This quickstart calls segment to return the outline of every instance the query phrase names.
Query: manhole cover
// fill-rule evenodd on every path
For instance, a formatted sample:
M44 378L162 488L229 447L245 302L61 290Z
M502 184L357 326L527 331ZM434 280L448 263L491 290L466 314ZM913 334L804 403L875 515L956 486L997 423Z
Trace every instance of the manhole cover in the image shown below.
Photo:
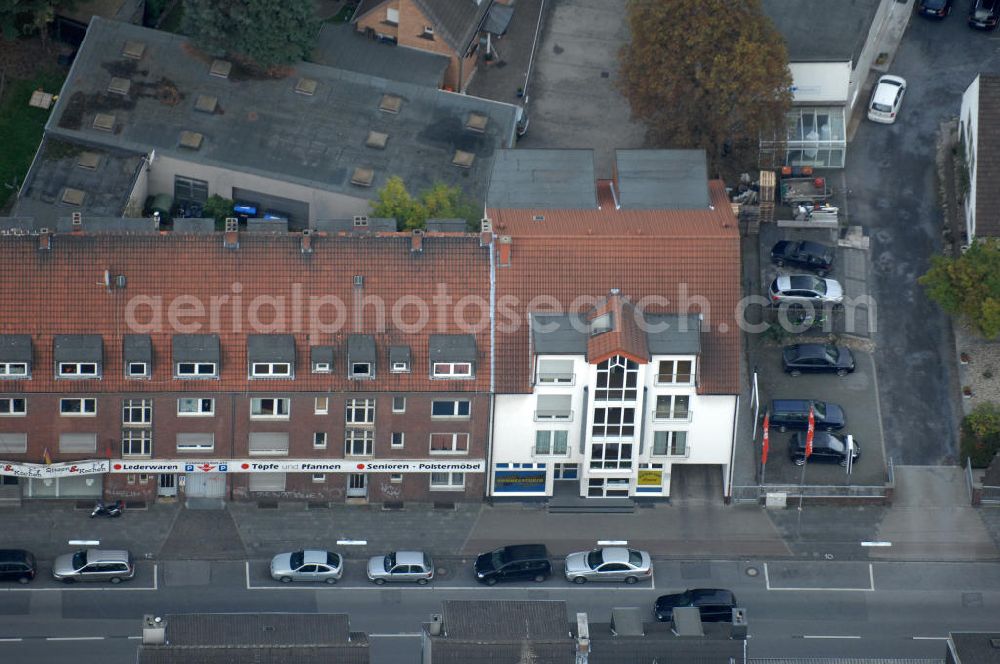
M758 575L759 574L759 570L755 567L747 567L745 571L746 575L750 577L754 577Z

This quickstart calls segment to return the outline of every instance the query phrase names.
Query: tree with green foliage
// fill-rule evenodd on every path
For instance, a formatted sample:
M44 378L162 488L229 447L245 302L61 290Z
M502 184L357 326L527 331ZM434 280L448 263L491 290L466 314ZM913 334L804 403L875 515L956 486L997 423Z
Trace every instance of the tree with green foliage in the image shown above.
M742 170L756 165L761 137L784 136L786 123L785 116L790 107L792 82L784 40L762 11L761 0L628 0L627 19L632 38L622 50L619 85L630 104L632 116L647 125L647 139L656 147L705 149L713 175L725 161Z
M47 44L47 32L48 26L54 19L56 6L64 7L72 6L73 2L53 0L0 0L0 33L5 40L13 40L19 37L37 34L41 37L43 44Z
M215 193L207 199L203 207L203 216L213 218L218 224L224 223L225 219L234 216L234 201L223 197Z
M477 224L482 213L473 202L463 196L460 188L442 183L436 183L430 188L422 192L419 198L414 198L408 191L403 180L398 176L392 176L378 193L377 201L372 202L374 217L395 218L403 230L410 230L425 227L428 219L433 218L465 219L469 225Z
M986 402L978 405L964 419L961 426L961 462L964 463L966 457L970 458L974 467L981 468L988 466L1000 449L1000 406L994 403Z
M185 0L182 32L191 37L195 44L209 53L229 56L264 69L280 65L295 63L304 59L312 49L320 27L312 0L284 0L278 3L271 0Z
M1000 332L1000 241L995 239L974 242L969 250L957 258L937 256L932 257L931 269L917 281L925 288L930 298L951 314L961 316L987 338L995 338Z

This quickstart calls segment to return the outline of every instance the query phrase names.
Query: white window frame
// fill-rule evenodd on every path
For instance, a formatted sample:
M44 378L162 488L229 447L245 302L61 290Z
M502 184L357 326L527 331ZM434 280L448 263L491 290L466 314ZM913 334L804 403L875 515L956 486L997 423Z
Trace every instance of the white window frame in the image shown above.
M179 362L175 364L175 377L181 379L210 379L218 377L218 367L216 363L204 362Z
M148 426L152 424L152 399L123 399L122 404L122 422L123 426ZM137 420L132 418L137 416Z
M393 362L391 366L391 373L407 373L410 371L409 362Z
M393 449L401 449L405 447L405 432L392 432L390 439L390 447ZM398 435L398 444L396 441Z
M651 455L657 457L664 457L687 458L690 453L690 446L688 442L688 430L659 430L653 432L653 439ZM657 435L666 434L666 447L664 452L657 451ZM677 452L678 442L678 434L682 434L682 440L679 444L683 446L683 452Z
M373 456L374 448L374 431L368 429L346 428L345 435L344 453L345 457L369 457ZM362 445L362 452L358 453L356 450L359 443Z
M176 443L176 450L180 453L210 453L214 452L214 448L215 438L214 433L206 433L202 435L210 436L211 444L205 443L200 443L196 444L190 443L182 443L178 440ZM198 432L189 432L193 434Z
M448 399L444 400L432 400L431 415L432 419L470 419L471 415L471 401L466 399ZM452 414L435 414L435 404L452 403ZM466 414L461 413L462 408L461 404L465 404Z
M328 414L329 410L329 397L314 397L314 414L319 415L324 415Z
M470 441L470 434L462 432L435 432L430 434L429 439L429 454L434 455L466 455L469 453ZM440 441L450 437L450 449L434 449L435 436Z
M313 432L313 449L326 449L328 437L326 432Z
M286 397L255 397L250 399L250 419L286 420L290 418L290 413L291 399ZM270 401L270 413L266 412L265 405Z
M345 424L352 426L372 426L375 421L375 399L347 399L345 403Z
M140 457L152 457L152 430L147 428L130 428L122 430L121 445L121 453L123 458ZM138 445L139 452L134 451L134 445Z
M289 378L293 377L293 373L292 364L287 362L251 362L250 379L267 378Z
M312 483L326 483L326 474L320 473L314 473L311 477Z
M641 428L637 421L637 410L634 406L602 405L594 408L591 429L591 439L626 439L631 440L635 438L636 434ZM620 421L616 423L611 422L608 416L613 411L620 411ZM604 412L604 422L598 422L597 412ZM632 431L627 431L630 427Z
M100 377L100 364L95 362L59 362L57 366L57 374L59 378L80 379L90 379Z
M0 379L25 379L30 378L30 373L29 364L24 362L7 362L3 363L0 363ZM21 370L15 372L13 369L17 367L21 368Z
M88 397L75 397L71 398L61 398L59 405L60 415L64 417L96 417L97 411L97 402L96 398ZM75 412L67 411L65 407L71 402L79 402L80 412ZM93 407L88 411L87 408L88 404Z
M572 370L574 362L570 359L563 359L547 358L538 360L536 378L537 384L550 385L562 385L571 386L575 384L575 372ZM544 370L547 365L551 369L552 363L569 363L571 371L567 374L566 372L550 371Z
M149 364L145 362L126 362L126 375L128 378L137 379L148 378L150 375ZM142 367L141 372L136 372L132 370L136 367Z
M694 360L688 359L673 359L671 360L660 360L657 365L657 370L655 376L655 383L658 385L691 385L694 383L695 371L695 364ZM685 362L690 365L690 370L687 376L687 380L679 380L684 374L678 373L678 365ZM669 365L669 371L664 371L665 365Z
M428 37L432 37L433 39L434 34L434 30L433 26L424 25L423 28L423 36Z
M472 362L437 362L433 364L432 377L438 379L465 379L474 377Z
M352 362L349 367L350 371L348 377L353 380L367 380L374 379L374 368L372 362ZM367 367L366 371L357 371L361 367Z
M406 397L394 396L392 399L392 413L405 413L406 411L407 401ZM397 408L397 404L401 402L401 406Z
M398 26L399 22L399 9L390 7L386 9L386 15L385 22L394 25Z
M570 447L569 446L569 431L564 429L557 429L553 430L536 430L535 444L533 450L535 456L546 456L565 457L569 456ZM565 447L564 451L560 452L555 451L555 440L557 432L565 435ZM539 438L543 436L547 439L547 451L542 451L543 449L539 443Z
M22 417L27 415L27 397L4 397L0 399L0 416L7 417ZM15 406L20 406L19 411Z
M397 484L402 483L403 479L403 473L390 473L390 483Z
M432 491L464 491L465 487L465 473L461 472L436 472L430 473L429 482L429 489ZM435 479L440 480L443 476L447 476L445 483L435 483ZM456 480L460 480L459 484Z
M332 373L332 364L328 362L312 362L312 373L317 374L328 374Z
M654 420L659 421L673 420L690 422L692 417L691 396L686 394L658 394L655 399L653 411L652 415ZM670 406L666 414L661 413L658 405L661 399L669 399ZM687 399L687 405L686 411L681 414L677 407L678 401L682 399Z
M214 412L215 398L184 397L177 400L177 417L214 417ZM182 411L182 402L195 402L197 406L197 410L191 411ZM203 410L207 401L209 409Z

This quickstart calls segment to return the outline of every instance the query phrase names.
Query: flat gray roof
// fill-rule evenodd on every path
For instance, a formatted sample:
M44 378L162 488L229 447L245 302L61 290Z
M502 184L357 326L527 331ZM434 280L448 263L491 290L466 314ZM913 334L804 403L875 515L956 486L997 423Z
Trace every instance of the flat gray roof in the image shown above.
M566 602L560 601L536 600L448 600L443 602L443 615L444 631L447 637L462 640L477 640L487 642L502 642L510 640L568 638Z
M390 365L396 363L405 362L408 366L411 362L411 350L409 346L397 345L392 345L389 350L389 357Z
M54 358L56 362L84 362L101 363L103 359L103 340L101 335L91 335L71 334L69 335L55 335L54 340Z
M247 341L249 362L285 362L294 365L295 361L295 347L294 336L289 334L250 334Z
M234 63L228 78L209 75L212 59L197 51L180 35L94 18L47 124L46 133L73 142L86 142L123 151L151 152L184 161L252 174L369 200L392 174L403 178L411 192L418 192L438 182L459 186L473 200L484 201L494 152L514 143L515 106L411 84L383 79L311 63L299 63L283 78L257 78ZM126 40L144 42L146 51L138 61L121 55ZM356 167L374 170L370 188L350 184ZM465 128L471 112L488 117L484 131ZM117 94L107 91L113 77L129 80L128 93ZM371 131L389 135L382 149L366 146ZM452 164L457 150L474 156L468 168ZM94 127L98 114L113 116L110 132ZM385 94L399 99L396 111L380 110ZM181 131L192 132L196 148L180 147ZM195 110L196 104L215 109L213 113Z
M651 314L647 313L644 317L647 325L647 332L648 348L651 355L696 355L701 353L701 320L697 314Z
M588 324L579 316L572 316L568 314L548 314L532 313L531 317L532 333L532 343L535 354L559 354L586 355L589 336L587 332Z
M622 209L656 209L679 210L706 209L709 205L707 163L704 150L616 150L616 163L618 197Z
M171 646L210 646L214 645L253 646L279 646L332 645L346 643L350 637L348 616L344 614L311 613L216 613L167 615L167 638Z
M322 346L314 346L310 348L310 359L311 363L327 363L333 366L334 356L334 346L324 345Z
M179 362L209 362L220 363L220 343L219 336L214 334L174 334L172 340L172 360L175 364Z
M478 354L474 335L459 335L431 334L429 341L429 359L431 363L438 362L468 362L473 363L477 360Z
M597 209L597 196L593 150L587 149L535 149L513 150L507 149L498 151L494 160L487 198L487 208Z
M19 362L32 363L32 343L30 335L16 334L4 334L0 336L0 362Z
M762 0L763 12L769 17L785 40L790 62L827 61L851 61L852 65L856 65L878 10L881 0L771 0Z
M144 162L144 153L76 143L49 136L43 139L17 200L14 214L33 218L52 224L57 217L69 217L71 212L78 211L93 215L116 217L122 215L136 179ZM78 204L71 204L73 192L82 192L82 198Z
M310 59L319 64L380 78L405 82L435 88L440 86L450 61L447 56L378 42L356 32L352 24L327 24L322 27Z

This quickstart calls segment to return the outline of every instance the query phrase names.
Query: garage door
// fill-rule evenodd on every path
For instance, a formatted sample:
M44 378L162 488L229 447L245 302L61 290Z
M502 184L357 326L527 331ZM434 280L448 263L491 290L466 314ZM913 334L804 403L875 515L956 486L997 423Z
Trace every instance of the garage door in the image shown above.
M224 473L204 473L190 474L185 475L185 493L188 498L221 498L225 496L226 481Z
M252 473L249 478L249 492L260 492L285 491L286 473Z
M257 208L257 217L264 218L269 216L287 218L290 230L300 230L309 226L309 203L285 198L251 190L233 187L233 199L236 204L250 205Z

